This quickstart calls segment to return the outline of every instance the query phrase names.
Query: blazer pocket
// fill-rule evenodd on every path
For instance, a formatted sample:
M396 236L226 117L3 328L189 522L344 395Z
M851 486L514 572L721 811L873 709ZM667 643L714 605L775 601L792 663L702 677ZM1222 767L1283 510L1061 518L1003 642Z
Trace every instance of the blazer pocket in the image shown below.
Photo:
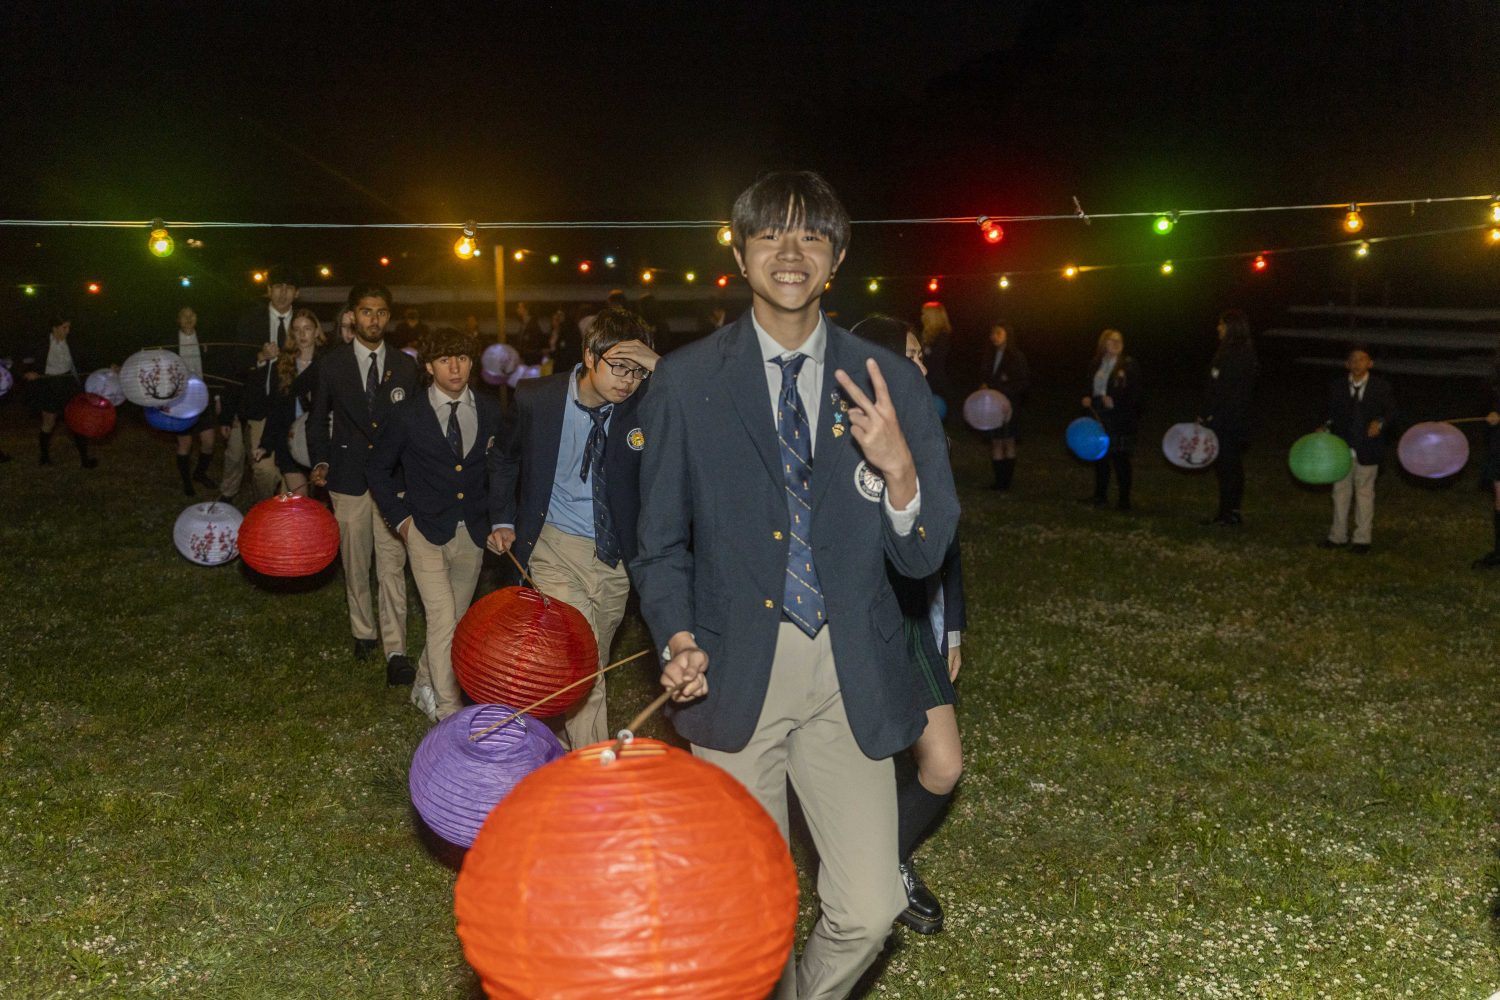
M893 591L887 589L871 606L870 612L873 628L888 642L892 640L902 628L903 617L899 603Z

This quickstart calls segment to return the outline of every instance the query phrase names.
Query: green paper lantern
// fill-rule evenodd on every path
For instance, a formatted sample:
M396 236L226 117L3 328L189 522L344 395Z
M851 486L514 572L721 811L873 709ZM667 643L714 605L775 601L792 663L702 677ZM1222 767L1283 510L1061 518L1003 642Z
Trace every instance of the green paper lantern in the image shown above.
M1340 437L1332 433L1319 431L1303 436L1293 444L1288 457L1289 466L1294 477L1301 482L1311 485L1328 485L1342 480L1350 472L1352 461L1349 445Z

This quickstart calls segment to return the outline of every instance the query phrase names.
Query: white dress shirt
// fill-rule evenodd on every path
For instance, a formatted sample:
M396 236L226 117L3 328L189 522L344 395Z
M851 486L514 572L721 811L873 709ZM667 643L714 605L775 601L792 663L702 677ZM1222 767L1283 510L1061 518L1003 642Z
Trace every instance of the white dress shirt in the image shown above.
M773 419L779 414L782 377L782 369L777 360L801 353L807 357L799 369L797 386L811 433L810 449L815 454L821 408L821 398L827 342L826 319L820 314L817 326L800 348L794 351L785 349L770 336L759 323L751 310L751 317L763 359ZM887 493L882 492L882 506L893 529L902 537L910 534L920 513L920 482L913 498L904 510L896 511L891 504Z
M201 348L196 333L189 333L179 330L177 351L187 371L191 374L202 378L204 372Z
M372 351L356 340L354 346L354 352L357 364L359 383L362 389L367 385L370 358L374 357L376 361L376 382L378 387L383 378L385 353L385 345L382 340L380 347Z
M44 373L48 376L68 374L74 372L74 365L70 349L65 338L59 339L49 336L49 344Z
M462 451L465 456L472 447L478 432L477 409L472 390L466 387L457 401L449 397L435 385L429 387L428 398L435 413L440 431L446 440L448 420L451 409L450 404L456 402L460 404L457 409L458 421L462 443Z
M1357 401L1362 402L1363 393L1368 382L1368 374L1363 378L1356 382L1352 378L1349 380L1350 396Z

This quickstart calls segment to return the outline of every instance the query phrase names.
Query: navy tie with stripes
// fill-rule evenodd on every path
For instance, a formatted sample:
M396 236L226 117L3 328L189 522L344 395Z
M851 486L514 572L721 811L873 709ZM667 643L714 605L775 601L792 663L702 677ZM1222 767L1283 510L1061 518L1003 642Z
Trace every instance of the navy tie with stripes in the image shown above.
M815 636L826 621L824 600L813 560L811 545L811 488L812 462L811 433L797 385L798 374L808 356L799 353L776 359L781 369L782 383L778 401L778 433L788 513L790 534L782 610L786 617L810 636Z

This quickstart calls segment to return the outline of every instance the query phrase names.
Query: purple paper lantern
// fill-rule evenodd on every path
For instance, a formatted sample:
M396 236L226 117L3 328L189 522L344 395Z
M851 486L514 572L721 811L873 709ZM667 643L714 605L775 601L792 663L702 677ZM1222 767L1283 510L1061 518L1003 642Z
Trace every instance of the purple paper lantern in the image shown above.
M1467 463L1469 455L1469 444L1463 432L1451 424L1443 422L1423 422L1414 425L1403 434L1398 444L1398 457L1403 469L1416 476L1432 479L1446 478L1461 471Z
M962 408L965 422L975 429L982 431L991 431L1003 426L1010 419L1012 411L1011 401L1003 394L990 388L981 388L967 397Z
M481 356L481 372L491 384L498 384L520 364L520 357L515 348L508 344L496 343L486 347Z
M119 373L109 368L104 368L95 371L88 376L85 381L85 391L104 397L113 405L118 407L127 401L121 384Z
M418 746L410 768L409 787L413 805L429 827L446 840L466 848L472 844L489 813L525 776L566 753L547 725L524 715L473 741L470 737L513 714L514 709L498 704L483 704L466 707L433 726Z

